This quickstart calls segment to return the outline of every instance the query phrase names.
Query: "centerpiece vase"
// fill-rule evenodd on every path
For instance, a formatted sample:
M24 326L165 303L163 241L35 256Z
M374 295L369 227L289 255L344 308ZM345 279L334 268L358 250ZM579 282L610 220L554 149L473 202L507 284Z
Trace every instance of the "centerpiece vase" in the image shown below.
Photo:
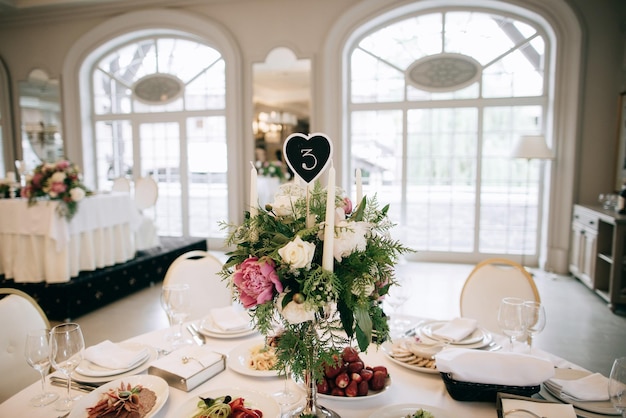
M317 354L317 344L312 344L306 354L308 366L304 374L304 379L306 394L304 404L282 416L284 417L295 418L311 418L315 417L334 418L341 418L337 413L317 403L317 384L313 370L313 360ZM312 321L308 332L313 334L312 340L317 340L317 331Z

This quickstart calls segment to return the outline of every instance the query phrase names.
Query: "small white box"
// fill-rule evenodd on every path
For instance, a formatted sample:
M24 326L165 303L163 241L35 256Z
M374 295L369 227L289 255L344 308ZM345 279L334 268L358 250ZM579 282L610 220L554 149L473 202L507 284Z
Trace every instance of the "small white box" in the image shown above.
M186 391L190 391L225 369L225 356L215 352L204 346L198 347L194 346L181 348L154 362L148 369L148 374L158 376L164 379L172 387Z

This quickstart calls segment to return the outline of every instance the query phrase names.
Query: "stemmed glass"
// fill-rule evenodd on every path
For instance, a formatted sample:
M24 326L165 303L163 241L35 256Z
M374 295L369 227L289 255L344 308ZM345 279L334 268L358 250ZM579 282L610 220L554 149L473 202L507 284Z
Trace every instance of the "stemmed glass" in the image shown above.
M301 394L293 391L289 389L290 371L289 367L286 367L284 373L285 371L285 376L283 389L274 393L272 395L277 402L282 407L288 407L297 403L301 398ZM279 338L283 330L278 324L278 320L276 318L273 325L275 338Z
M167 315L171 327L173 327L173 332L167 338L171 343L173 348L191 344L191 341L183 339L182 334L182 325L189 315L190 301L191 296L190 291L190 286L187 284L171 284L162 286L161 297L161 304Z
M50 332L46 329L30 330L27 334L24 353L28 364L40 373L41 379L41 385L42 389L40 394L32 398L29 402L31 406L45 406L55 401L60 396L56 393L50 392L46 392L45 387L45 377L49 371L50 365L50 348L48 338Z
M401 283L400 284L391 288L385 299L386 304L392 309L391 318L389 322L389 326L391 334L394 335L405 331L405 327L410 324L410 321L398 317L398 309L409 299L410 291L409 293L405 287L404 289Z
M615 409L620 412L623 418L626 418L626 357L616 358L613 364L610 374L608 388L608 392L610 400Z
M510 350L513 351L515 341L519 338L524 336L526 332L523 317L523 310L524 300L519 298L509 297L501 299L498 312L497 321L504 334L509 337L510 345Z
M67 382L67 397L59 399L55 405L56 410L67 411L71 409L74 403L80 396L72 397L70 392L71 382L71 374L83 359L83 354L85 346L82 331L79 325L75 323L64 323L54 327L50 332L50 362L55 369L59 370L65 375Z
M525 301L523 307L523 315L524 325L528 338L527 343L528 341L529 352L532 352L532 343L535 336L545 329L546 321L545 307L540 302L530 301Z

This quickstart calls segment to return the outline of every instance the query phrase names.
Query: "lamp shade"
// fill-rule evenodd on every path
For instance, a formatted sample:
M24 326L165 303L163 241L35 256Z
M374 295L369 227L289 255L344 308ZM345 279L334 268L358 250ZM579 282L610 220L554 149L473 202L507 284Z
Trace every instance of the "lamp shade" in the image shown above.
M512 158L539 159L553 159L552 151L547 146L544 136L538 135L533 136L529 135L521 137L516 146L512 154Z

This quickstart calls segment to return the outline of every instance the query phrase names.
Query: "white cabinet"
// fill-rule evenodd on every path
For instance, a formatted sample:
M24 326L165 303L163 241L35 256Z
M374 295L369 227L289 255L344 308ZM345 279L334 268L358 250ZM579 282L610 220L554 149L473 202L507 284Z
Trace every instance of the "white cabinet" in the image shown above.
M597 250L598 218L594 213L576 205L574 209L572 228L571 250L570 257L570 270L573 275L579 279L589 287L594 289L595 269Z

